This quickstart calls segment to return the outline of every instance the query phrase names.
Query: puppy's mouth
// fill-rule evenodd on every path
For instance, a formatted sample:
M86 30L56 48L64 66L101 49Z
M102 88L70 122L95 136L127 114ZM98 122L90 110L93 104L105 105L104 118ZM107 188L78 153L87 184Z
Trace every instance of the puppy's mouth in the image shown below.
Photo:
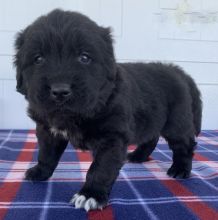
M66 108L72 104L71 99L70 101L70 97L69 99L66 99L62 100L64 99L56 100L52 101L54 102L54 106L58 109L62 109Z

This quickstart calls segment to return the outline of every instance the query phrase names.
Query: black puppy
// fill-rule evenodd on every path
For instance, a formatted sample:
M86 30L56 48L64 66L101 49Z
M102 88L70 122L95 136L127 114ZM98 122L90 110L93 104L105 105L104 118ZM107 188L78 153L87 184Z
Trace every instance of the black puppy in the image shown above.
M66 12L56 9L47 15L39 18L18 35L16 42L15 64L17 69L17 91L25 96L29 104L28 111L30 116L36 123L36 128L39 146L38 164L26 172L26 180L38 181L46 180L52 175L57 164L69 141L77 148L84 150L90 150L93 154L93 161L88 171L85 184L79 192L73 196L71 201L76 208L97 209L104 207L107 203L112 186L126 158L127 144L137 144L138 148L127 156L130 162L145 162L154 149L161 134L167 140L173 152L173 163L167 174L173 177L186 178L191 174L193 151L196 144L195 137L200 133L202 108L199 91L192 79L176 66L158 63L119 64L115 62L111 37L109 29L101 27L87 17L75 12Z

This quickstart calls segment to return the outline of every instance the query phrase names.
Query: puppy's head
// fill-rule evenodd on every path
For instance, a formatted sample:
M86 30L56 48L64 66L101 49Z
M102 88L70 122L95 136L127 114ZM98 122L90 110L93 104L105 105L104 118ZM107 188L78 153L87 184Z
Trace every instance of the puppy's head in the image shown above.
M100 106L105 104L113 89L115 80L116 70L111 37L109 29L101 27L87 17L75 12L66 12L59 10L55 10L45 16L40 17L23 31L18 34L15 44L16 49L15 64L17 71L17 91L24 95L31 105L37 106L44 111L70 110L76 113L81 113L84 111L91 111Z

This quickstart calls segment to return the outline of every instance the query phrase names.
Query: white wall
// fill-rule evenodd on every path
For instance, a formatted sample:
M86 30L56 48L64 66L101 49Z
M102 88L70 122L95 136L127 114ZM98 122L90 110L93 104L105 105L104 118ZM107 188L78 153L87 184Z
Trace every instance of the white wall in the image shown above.
M89 16L100 24L113 27L114 32L116 56L118 60L122 62L129 61L148 61L159 60L169 62L173 62L183 67L197 82L202 93L204 105L203 120L203 129L218 129L218 0L154 0L150 1L144 0L18 0L0 1L0 128L30 128L35 126L25 114L26 103L21 95L15 92L15 71L12 67L13 53L14 55L13 45L15 34L18 30L22 29L40 15L49 11L57 7L69 10L75 10L80 11Z

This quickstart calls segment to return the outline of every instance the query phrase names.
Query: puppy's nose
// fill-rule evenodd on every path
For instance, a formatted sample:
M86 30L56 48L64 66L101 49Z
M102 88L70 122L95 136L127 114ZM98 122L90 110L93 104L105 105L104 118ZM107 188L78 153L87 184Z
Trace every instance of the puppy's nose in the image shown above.
M62 100L67 98L71 95L72 91L71 90L70 85L61 83L59 84L53 84L51 87L51 94L52 98L59 100Z

